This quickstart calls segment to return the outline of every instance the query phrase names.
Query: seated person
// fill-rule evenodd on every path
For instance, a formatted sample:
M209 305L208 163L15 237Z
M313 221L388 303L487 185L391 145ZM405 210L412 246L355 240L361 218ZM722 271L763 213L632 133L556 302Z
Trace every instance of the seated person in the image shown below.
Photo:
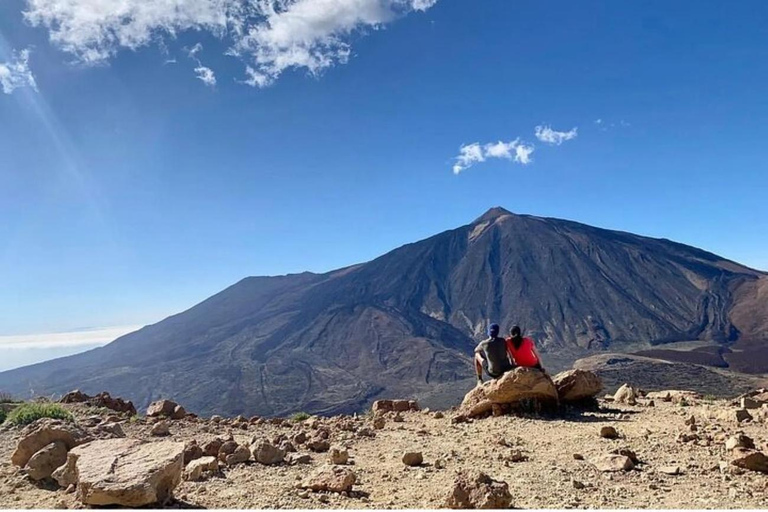
M536 368L543 371L544 370L541 364L541 359L535 347L533 340L527 337L522 337L520 327L516 325L510 329L510 337L506 339L506 345L509 355L516 366Z
M484 369L492 379L498 379L505 373L514 367L511 361L505 340L498 336L501 328L496 324L491 324L488 329L489 338L479 343L474 351L474 361L479 386L483 383L482 375Z

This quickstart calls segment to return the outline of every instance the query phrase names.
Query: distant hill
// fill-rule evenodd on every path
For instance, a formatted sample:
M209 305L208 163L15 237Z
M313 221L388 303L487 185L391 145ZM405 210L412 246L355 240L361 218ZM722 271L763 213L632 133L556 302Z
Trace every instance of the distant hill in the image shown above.
M704 251L667 240L596 228L570 221L515 214L495 207L469 224L399 248L369 262L328 273L246 278L188 310L120 338L105 347L74 356L0 373L0 388L20 395L62 393L77 388L89 393L106 390L144 405L159 397L171 397L197 413L284 415L296 411L330 414L357 411L378 397L418 397L426 404L456 402L472 384L471 353L491 320L500 323L505 330L517 322L537 341L547 365L560 368L582 357L609 349L614 344L642 348L680 340L707 340L736 347L740 344L762 355L768 336L768 275Z

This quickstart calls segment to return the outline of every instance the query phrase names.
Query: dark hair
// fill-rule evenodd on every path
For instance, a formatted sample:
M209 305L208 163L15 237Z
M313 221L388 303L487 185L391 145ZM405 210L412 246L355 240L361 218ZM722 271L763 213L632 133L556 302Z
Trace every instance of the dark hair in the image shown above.
M519 349L522 343L523 339L521 333L521 328L515 324L510 330L511 339L515 348L515 349Z

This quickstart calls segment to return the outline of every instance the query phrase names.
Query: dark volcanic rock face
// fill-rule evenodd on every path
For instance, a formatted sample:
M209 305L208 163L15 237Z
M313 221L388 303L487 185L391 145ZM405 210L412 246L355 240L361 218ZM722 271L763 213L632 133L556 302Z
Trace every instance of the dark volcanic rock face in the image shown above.
M370 262L321 275L308 273L278 277L247 278L183 313L120 338L108 346L81 354L0 374L0 388L19 395L61 393L77 388L89 393L106 389L144 406L158 397L171 398L195 413L282 415L298 410L327 414L357 411L377 397L413 397L459 401L472 374L470 353L491 320L506 329L516 322L535 338L545 354L604 350L614 341L664 342L694 339L736 341L745 325L751 337L766 335L763 324L752 321L755 309L768 314L768 306L761 300L765 275L706 252L669 241L599 229L568 221L513 214L494 208L473 223L400 248Z

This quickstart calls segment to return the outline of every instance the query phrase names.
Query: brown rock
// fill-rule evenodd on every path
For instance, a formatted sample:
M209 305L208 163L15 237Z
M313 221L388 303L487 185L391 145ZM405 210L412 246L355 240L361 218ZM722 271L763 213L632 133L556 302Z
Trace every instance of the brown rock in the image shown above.
M453 488L447 498L445 504L446 508L459 509L508 509L512 500L507 483L494 480L484 473L473 470L459 472L455 478Z
M597 375L592 372L579 369L574 369L557 374L553 379L560 401L567 402L576 402L596 397L603 387L602 381Z
M195 440L191 440L185 444L184 453L184 463L186 467L191 461L201 458L204 454L203 449L199 446Z
M336 465L345 465L349 460L349 455L347 450L340 448L336 447L332 447L329 451L329 463Z
M214 438L206 443L203 447L203 455L208 456L218 457L219 452L224 442L221 438Z
M400 422L404 422L404 419L402 415L398 412L393 416L393 422L400 423Z
M315 452L324 452L328 451L330 447L330 444L328 440L317 437L315 437L306 443L306 446L311 450Z
M584 460L584 456L580 454L576 453L573 454L573 459L576 460Z
M239 444L232 440L228 440L222 444L219 450L218 455L219 460L226 463L226 457L234 453Z
M147 410L146 416L151 417L170 417L173 415L174 411L178 404L174 402L167 400L159 400L151 403Z
M613 454L625 456L629 458L635 466L640 463L640 461L635 452L628 448L624 447L622 448L614 449L609 453Z
M62 441L68 450L93 439L82 429L73 424L60 420L44 418L29 425L22 430L21 437L11 458L11 462L18 467L24 467L34 454L55 441Z
M67 455L67 448L64 442L57 440L44 447L33 455L26 464L25 469L28 476L33 480L38 481L50 477L55 470L66 463Z
M410 466L420 466L423 462L423 456L421 452L407 452L402 456L402 461L405 465Z
M180 420L184 418L187 414L185 408L180 405L176 405L170 416L172 420L173 419L176 420Z
M330 466L318 470L301 484L301 488L309 489L316 492L321 491L336 492L338 493L351 491L356 479L355 473L348 469L338 466Z
M54 476L62 487L66 487L72 483L77 483L77 498L86 505L117 505L134 508L152 504L162 504L171 498L173 490L180 482L183 468L183 444L167 441L147 443L134 439L112 439L96 441L76 447L69 452L66 465L55 471Z
M615 439L619 437L618 433L613 426L604 426L600 428L599 436L608 439Z
M164 419L154 424L151 429L150 433L154 436L166 436L170 435L169 425Z
M87 394L83 393L79 390L73 390L62 397L59 401L61 403L81 403L86 402L90 398Z
M632 461L629 457L623 455L607 454L595 458L592 462L596 469L603 472L611 472L628 471L633 469L634 465Z
M659 472L669 475L679 475L681 474L681 470L679 466L664 466L659 468Z
M295 445L300 445L305 443L307 439L307 435L303 432L299 432L293 436L292 441L293 441Z
M637 389L633 387L628 384L624 384L617 390L613 397L615 402L620 403L624 403L630 405L636 405L636 401L639 397L639 393Z
M725 446L726 450L731 451L737 448L751 449L755 449L755 445L753 440L747 436L743 434L738 434L733 436L732 436L725 442Z
M111 397L108 392L103 392L88 399L87 402L92 405L98 407L103 407L118 412L125 413L132 416L137 414L137 412L132 402L123 400L122 398L116 397Z
M226 466L231 466L245 462L249 460L251 456L250 450L245 446L238 446L233 453L226 456L225 460Z
M254 458L257 462L267 465L279 464L284 460L286 453L283 449L278 448L266 441L260 441L252 445L252 450Z
M218 462L217 458L210 456L206 456L193 460L186 468L184 474L184 480L191 481L199 481L205 472L214 473L218 471Z
M532 399L544 403L557 403L558 398L555 386L551 379L544 373L536 369L518 367L499 378L477 386L466 395L461 405L459 416L472 418L485 415L492 412L493 404L505 404L516 405L525 400Z
M291 465L303 464L307 464L311 463L312 459L309 454L305 454L291 453L286 457L286 462Z
M386 424L386 419L382 416L378 416L374 418L373 423L373 427L376 429L380 430L384 428Z
M763 473L768 473L768 458L762 453L758 451L742 448L735 448L732 453L733 457L731 461L731 464L737 467Z
M735 417L737 422L740 423L747 420L752 420L753 418L751 414L745 409L740 409L735 411Z
M434 418L437 419L443 419L444 417L444 413L440 411L438 411L434 413Z

